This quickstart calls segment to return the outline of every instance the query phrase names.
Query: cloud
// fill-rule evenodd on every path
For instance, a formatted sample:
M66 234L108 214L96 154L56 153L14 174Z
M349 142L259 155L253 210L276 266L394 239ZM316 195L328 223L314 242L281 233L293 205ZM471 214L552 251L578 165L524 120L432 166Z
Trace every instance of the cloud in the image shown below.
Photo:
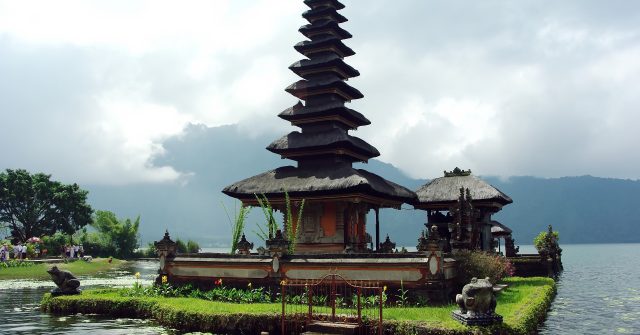
M108 183L164 182L179 180L184 173L170 166L155 166L152 159L163 154L163 141L172 136L180 136L185 126L191 122L212 125L231 124L258 117L291 80L285 70L293 57L281 57L291 50L292 41L281 41L282 25L272 25L270 19L283 16L299 22L298 9L292 1L275 7L268 1L203 1L186 4L155 1L117 2L66 1L57 4L0 2L0 89L1 140L11 145L0 160L2 168L23 168L51 173L57 178L84 183ZM269 111L290 103L281 98ZM283 128L279 122L270 118L268 124ZM295 30L289 29L290 35L296 36ZM261 131L251 131L254 136Z
M616 2L608 9L596 2L567 2L552 4L529 1L512 3L498 1L477 3L454 2L401 2L391 10L384 6L372 6L362 15L371 20L390 23L373 27L352 19L354 40L351 46L359 53L349 62L363 74L354 83L366 96L352 106L369 117L373 124L358 131L359 135L378 147L382 153L381 160L392 163L415 177L432 178L453 167L471 168L475 173L498 175L532 175L548 177L589 174L600 176L639 178L640 155L632 146L640 141L640 135L629 128L640 121L638 96L634 91L640 83L638 50L640 29L630 22L638 17L637 10L631 11L628 3Z
M556 176L585 174L640 179L640 153L633 147L640 139L634 126L639 122L637 88L640 83L639 5L629 1L565 1L553 4L536 1L397 1L370 0L365 3L345 0L344 15L351 20L342 25L355 36L345 42L358 53L346 60L363 74L349 82L365 94L365 98L350 105L374 122L353 133L381 149L381 160L394 164L415 177L432 178L453 167L470 168L477 174ZM124 1L0 2L0 140L10 144L0 159L0 168L19 167L48 172L70 181L102 183L170 182L183 179L185 172L171 164L158 165L165 140L181 135L189 122L212 126L238 123L242 136L254 137L268 134L275 139L293 128L275 115L297 101L282 90L297 79L286 67L302 57L291 46L305 38L295 30L305 22L299 14L307 8L298 0L278 1L221 0L181 3L165 1Z

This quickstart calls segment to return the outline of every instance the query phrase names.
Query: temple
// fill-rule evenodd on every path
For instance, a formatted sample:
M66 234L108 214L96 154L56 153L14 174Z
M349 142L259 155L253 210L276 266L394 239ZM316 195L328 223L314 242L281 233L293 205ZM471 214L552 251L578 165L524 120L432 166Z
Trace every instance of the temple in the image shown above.
M513 202L511 198L499 190L472 174L470 170L463 170L456 168L450 172L444 171L444 177L434 179L417 190L417 201L413 204L415 208L427 211L427 226L438 226L438 233L446 239L445 251L454 251L463 249L493 251L495 246L494 239L512 234L511 230L505 235L503 231L499 233L497 228L493 230L497 233L492 235L493 222L491 217L505 206Z
M274 141L266 149L294 163L234 183L224 188L223 193L241 201L243 206L263 206L267 200L271 208L287 214L284 219L290 224L275 224L291 231L271 230L273 218L267 214L268 234L264 236L265 243L252 252L254 244L238 233L232 254L210 253L179 254L168 233L155 245L160 259L158 283L162 278L172 284L189 284L210 288L216 279L224 279L225 285L243 287L249 284L273 288L282 287L289 281L322 282L326 277L382 288L410 290L411 295L433 302L451 300L458 268L456 252L462 250L495 251L497 239L504 238L506 255L517 261L510 228L493 221L491 216L513 201L510 197L467 171L455 169L421 187L415 192L368 171L354 168L352 163L365 162L380 155L376 148L349 132L371 123L364 115L348 107L348 103L364 95L347 83L348 79L358 76L359 72L344 61L353 51L342 42L352 36L339 25L347 20L337 12L344 7L338 0L304 0L309 9L301 15L309 22L298 30L308 39L295 45L295 49L305 57L288 67L301 79L284 89L299 101L277 115L298 129ZM379 212L381 208L399 208L404 204L413 205L415 209L427 211L426 230L416 233L416 251L399 252L389 236L381 243ZM529 273L539 274L551 268L546 256L535 258L540 265L532 269L530 259L523 259ZM367 223L367 212L375 212L375 223Z
M276 140L267 147L269 151L296 162L296 166L284 166L235 183L225 188L223 192L242 201L244 206L258 206L256 195L264 195L275 209L284 212L285 192L289 195L294 204L299 204L302 199L306 200L301 221L298 225L300 231L296 249L297 253L318 253L350 251L359 252L366 251L368 242L373 242L367 231L366 213L373 209L376 213L375 246L376 251L380 244L378 212L380 208L396 208L415 199L415 193L408 189L365 170L352 168L353 162L366 162L371 158L379 156L378 150L362 139L350 135L349 131L371 124L369 120L360 113L346 106L350 101L362 98L363 94L345 82L350 78L359 76L359 72L345 62L344 58L355 54L353 50L346 46L342 41L352 36L338 25L348 20L337 12L345 6L336 0L305 0L305 4L311 8L302 15L309 23L298 30L308 39L295 45L295 49L306 58L294 63L288 68L302 78L285 89L300 101L280 113L279 117L300 128Z

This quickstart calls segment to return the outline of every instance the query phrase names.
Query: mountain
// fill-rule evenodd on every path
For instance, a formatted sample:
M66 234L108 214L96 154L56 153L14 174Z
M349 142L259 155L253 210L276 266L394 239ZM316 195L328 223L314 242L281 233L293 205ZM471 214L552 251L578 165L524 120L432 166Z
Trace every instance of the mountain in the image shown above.
M123 185L82 185L90 191L89 200L93 208L113 211L122 217L141 216L141 237L144 242L160 239L167 228L172 236L195 240L204 246L225 246L229 244L230 232L229 224L222 202L231 215L238 202L220 192L224 187L234 182L277 167L295 164L263 149L278 135L265 135L249 138L237 126L207 127L193 124L180 136L164 141L165 154L150 163L159 166L169 165L185 174L184 178L172 183ZM513 198L514 202L493 217L514 230L514 236L518 244L531 244L534 236L551 224L560 232L561 243L595 243L640 242L640 235L636 230L640 222L640 181L583 176L545 179L534 177L512 177L505 180L495 177L483 178ZM381 210L381 241L387 233L399 245L414 246L426 219L426 213L405 205L402 210L387 209ZM358 166L414 190L428 181L410 178L391 164L373 160L368 164L359 164ZM246 231L250 240L258 242L257 236L250 236L257 223L264 220L260 210L254 209L248 218ZM443 165L442 170L454 168Z

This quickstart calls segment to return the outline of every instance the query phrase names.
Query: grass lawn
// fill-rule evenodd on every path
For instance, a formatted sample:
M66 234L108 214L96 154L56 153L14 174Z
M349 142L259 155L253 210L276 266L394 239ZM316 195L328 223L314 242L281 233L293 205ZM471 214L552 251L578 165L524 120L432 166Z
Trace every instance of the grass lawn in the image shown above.
M51 266L56 265L58 268L70 271L76 276L92 274L118 267L127 262L125 261L114 259L110 264L106 258L95 258L90 262L79 260L67 263L45 264L40 263L25 267L0 268L0 280L13 279L46 279L50 278L46 270L48 270Z
M281 309L280 303L244 304L227 303L190 298L128 297L121 296L118 290L87 290L81 295L52 298L48 294L43 298L42 309L58 313L93 313L117 315L131 313L140 317L152 317L158 320L161 324L183 330L216 331L223 332L240 327L253 328L277 323ZM483 329L482 333L523 334L531 333L544 318L555 293L555 284L552 279L539 277L532 278L510 278L503 281L510 286L498 294L497 313L503 316L504 324ZM477 333L478 329L463 326L451 318L451 312L458 307L456 305L430 307L385 308L383 314L385 328L391 333L400 334L468 334Z

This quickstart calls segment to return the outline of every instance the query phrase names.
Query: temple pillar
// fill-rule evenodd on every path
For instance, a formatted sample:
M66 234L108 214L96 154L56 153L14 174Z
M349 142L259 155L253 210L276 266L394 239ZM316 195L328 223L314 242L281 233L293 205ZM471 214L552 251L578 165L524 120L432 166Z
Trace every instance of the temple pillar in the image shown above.
M374 208L375 212L375 242L376 240L375 249L377 251L379 251L380 243L380 237L379 239L380 234L380 230L379 213L379 207L376 207Z

